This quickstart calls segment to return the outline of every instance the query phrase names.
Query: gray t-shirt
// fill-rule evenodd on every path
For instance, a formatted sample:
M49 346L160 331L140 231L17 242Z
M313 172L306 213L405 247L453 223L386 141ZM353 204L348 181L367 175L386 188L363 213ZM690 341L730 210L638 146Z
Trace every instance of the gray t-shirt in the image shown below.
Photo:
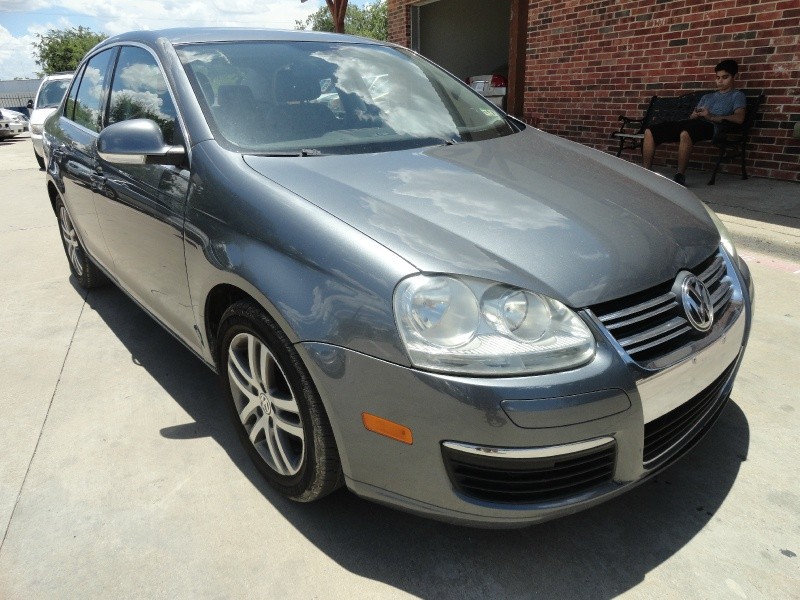
M697 108L706 107L713 116L731 116L737 109L746 107L746 98L743 92L737 89L726 93L716 92L704 95L698 103Z

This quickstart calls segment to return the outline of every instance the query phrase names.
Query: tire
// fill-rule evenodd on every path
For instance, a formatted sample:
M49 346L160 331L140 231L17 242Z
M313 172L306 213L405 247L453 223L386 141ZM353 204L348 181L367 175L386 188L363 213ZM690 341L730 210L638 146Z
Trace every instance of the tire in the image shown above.
M34 154L40 170L44 170L46 167L44 160L35 150Z
M108 280L102 272L89 258L82 246L63 202L59 199L56 204L56 208L61 238L71 271L81 287L85 289L92 289L106 284Z
M223 314L217 339L220 340L218 362L221 383L229 405L236 430L251 459L270 484L283 495L297 502L313 502L342 486L343 478L340 460L329 421L315 387L299 356L284 333L270 317L254 302L245 300L234 303Z

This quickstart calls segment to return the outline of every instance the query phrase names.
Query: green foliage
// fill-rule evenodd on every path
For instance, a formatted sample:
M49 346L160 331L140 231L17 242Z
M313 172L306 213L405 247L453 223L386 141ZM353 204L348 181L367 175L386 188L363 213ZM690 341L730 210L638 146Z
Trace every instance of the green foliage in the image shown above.
M99 111L91 109L80 102L76 102L71 98L67 98L66 114L73 115L72 119L76 122L81 124L94 130L99 131L101 127Z
M345 33L385 41L388 36L388 23L387 0L379 0L372 4L367 4L362 8L352 4L348 6L345 18ZM334 32L334 25L330 12L326 6L322 6L304 21L295 21L295 29Z
M38 75L46 75L63 71L73 71L86 53L98 43L107 37L82 26L62 30L50 29L46 35L36 34L37 40L34 44L35 50L34 56L37 64L44 70Z
M114 123L137 118L149 119L155 121L159 126L167 144L172 144L174 139L174 130L175 120L168 115L163 113L142 101L128 91L122 91L113 93L108 118L109 123Z

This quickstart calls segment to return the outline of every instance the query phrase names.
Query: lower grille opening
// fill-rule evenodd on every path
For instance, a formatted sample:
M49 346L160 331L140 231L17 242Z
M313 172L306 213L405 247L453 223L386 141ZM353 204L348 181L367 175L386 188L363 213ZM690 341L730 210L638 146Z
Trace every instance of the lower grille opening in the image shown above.
M729 381L736 363L729 366L714 382L690 400L666 414L645 425L644 434L644 467L650 469L660 466L665 462L676 457L684 446L690 446L692 441L698 436L683 440L691 430L708 422L716 417L727 399L726 386ZM672 448L682 440L684 444L679 448Z
M486 501L506 503L532 503L557 500L578 494L605 483L612 481L616 460L616 443L610 442L602 446L562 456L539 458L515 458L475 455L443 446L443 455L446 468L452 483L459 492L467 496Z

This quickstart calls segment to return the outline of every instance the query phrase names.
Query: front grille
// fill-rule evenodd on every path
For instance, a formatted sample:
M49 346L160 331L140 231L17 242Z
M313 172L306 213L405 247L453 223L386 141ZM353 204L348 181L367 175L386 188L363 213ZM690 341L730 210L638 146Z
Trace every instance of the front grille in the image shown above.
M735 366L735 361L710 385L691 399L677 408L646 424L644 430L644 452L643 459L645 468L652 469L660 466L667 461L676 458L681 452L692 446L692 442L698 440L716 419L728 398L727 386ZM687 437L691 433L695 433L691 437Z
M688 322L682 308L680 300L672 289L675 281L669 281L659 286L631 296L592 307L592 311L629 356L642 365L650 367L657 361L685 345L697 333ZM729 304L733 293L733 285L721 252L717 252L691 271L703 281L712 298L715 315L721 314Z
M579 494L612 480L616 459L616 443L610 442L602 446L588 450L560 456L541 458L509 458L471 454L443 446L443 455L446 468L454 487L464 495L486 501L505 503L533 503L551 501Z

